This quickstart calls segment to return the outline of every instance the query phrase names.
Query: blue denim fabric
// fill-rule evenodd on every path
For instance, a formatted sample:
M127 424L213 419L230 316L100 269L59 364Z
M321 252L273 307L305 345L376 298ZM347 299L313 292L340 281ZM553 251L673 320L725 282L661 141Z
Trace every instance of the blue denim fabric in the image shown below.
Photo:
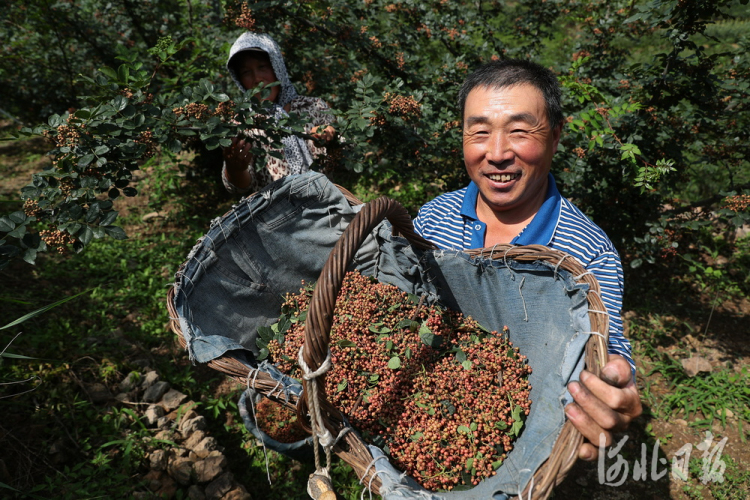
M213 221L210 229L192 250L177 276L174 302L191 359L203 364L234 350L248 350L253 356L258 354L255 341L258 326L267 326L277 321L284 294L299 291L301 280L315 281L333 246L355 213L338 189L319 174L286 177L283 182L272 183L254 196L246 198L226 215Z
M292 443L283 443L275 440L258 427L255 414L255 407L263 396L254 390L250 388L244 391L240 397L238 404L239 411L245 426L250 432L268 448L285 455L295 460L302 462L312 463L314 459L313 439L311 435L305 439Z
M514 260L473 258L461 251L415 251L404 239L392 236L391 226L384 220L357 252L353 267L380 280L471 316L488 329L500 331L507 324L512 342L527 357L533 370L530 377L532 406L523 431L497 474L468 491L430 494L394 468L373 449L374 465L383 482L383 498L472 499L499 499L521 492L543 461L547 459L565 420L563 408L571 399L565 385L578 377L583 365L583 351L589 335L587 285L578 285L570 274L544 262L522 263ZM191 252L176 281L175 305L192 360L203 363L225 354L244 356L250 366L257 351L255 341L257 328L276 322L284 293L298 291L301 280L316 281L332 247L360 207L350 207L340 191L322 175L312 172L279 180L219 218ZM289 385L288 391L298 393L299 385L263 363L261 369L274 371L274 377Z

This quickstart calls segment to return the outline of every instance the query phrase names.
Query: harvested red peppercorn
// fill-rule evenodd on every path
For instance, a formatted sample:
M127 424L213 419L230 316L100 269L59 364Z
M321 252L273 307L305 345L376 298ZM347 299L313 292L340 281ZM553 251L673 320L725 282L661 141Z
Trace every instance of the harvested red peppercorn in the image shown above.
M471 318L439 306L422 304L419 298L355 272L346 275L336 302L330 340L333 367L326 376L326 389L329 400L343 412L365 440L380 447L391 457L392 463L430 490L449 490L461 484L474 485L495 473L519 434L530 408L528 375L532 371L525 359L509 341L507 326L501 333L488 331ZM299 379L302 375L296 361L304 336L304 322L314 286L307 285L297 294L287 295L279 322L258 332L261 357L269 356L281 371Z

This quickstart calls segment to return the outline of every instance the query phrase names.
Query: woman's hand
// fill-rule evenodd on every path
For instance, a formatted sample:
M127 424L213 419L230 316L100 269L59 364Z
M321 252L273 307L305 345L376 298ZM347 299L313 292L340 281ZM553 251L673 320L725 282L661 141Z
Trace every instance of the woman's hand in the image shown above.
M227 179L231 184L240 189L247 189L250 185L253 178L251 170L248 168L253 160L253 156L251 152L251 144L247 141L239 137L234 137L231 145L223 149L223 155L225 162Z
M315 139L319 140L323 140L324 142L328 142L332 141L335 136L336 132L334 126L328 125L322 132L318 132L319 128L318 126L312 128L311 134Z
M610 354L608 362L603 368L601 378L585 370L581 373L580 382L572 382L567 386L575 401L564 408L568 418L586 439L579 449L579 458L589 461L597 459L601 440L603 438L605 447L613 443L612 432L625 430L631 421L641 414L642 407L637 388L634 381L629 363L622 356Z

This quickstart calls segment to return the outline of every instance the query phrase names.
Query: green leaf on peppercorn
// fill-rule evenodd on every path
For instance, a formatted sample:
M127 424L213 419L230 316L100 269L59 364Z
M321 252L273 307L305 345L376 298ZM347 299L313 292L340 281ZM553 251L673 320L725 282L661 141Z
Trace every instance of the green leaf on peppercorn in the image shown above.
M435 349L439 349L442 344L443 338L440 336L433 334L429 327L428 327L424 321L420 327L419 332L419 336L422 342L426 345Z
M283 315L279 318L279 322L272 325L271 327L274 332L278 334L284 334L289 328L292 324L288 316Z
M455 359L458 363L462 363L467 360L467 358L466 354L463 350L457 349L455 352Z
M524 416L523 409L517 405L513 408L511 416L513 420L513 423L510 429L507 434L514 438L519 436L523 427L524 423Z
M417 330L419 328L420 324L416 321L407 318L400 321L396 326L397 329L409 328L410 331L413 332Z
M444 400L439 403L441 403L441 407L440 407L442 415L446 418L451 416L455 413L456 409L454 405L449 401L448 400Z
M274 331L269 327L258 327L257 331L259 336L258 338L263 340L267 342L268 341L272 339L274 335Z
M370 325L369 329L371 332L381 334L390 333L392 330L386 326L383 326L383 323L375 323L371 325Z

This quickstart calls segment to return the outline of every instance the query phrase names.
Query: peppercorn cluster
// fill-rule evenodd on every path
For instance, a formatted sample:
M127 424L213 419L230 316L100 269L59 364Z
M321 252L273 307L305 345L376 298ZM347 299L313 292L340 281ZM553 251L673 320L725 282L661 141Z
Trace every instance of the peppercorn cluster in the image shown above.
M293 443L305 439L308 435L297 421L297 416L295 412L282 405L277 404L266 398L262 398L256 406L256 425L271 438L282 443Z
M37 200L25 200L23 207L24 213L29 217L36 217L40 215L43 211L39 206Z
M739 195L730 196L724 199L724 207L735 212L742 212L747 211L750 206L750 195L738 194Z
M253 17L252 10L243 2L240 7L241 11L235 20L236 26L244 29L250 31L254 31L254 27L256 22L255 18Z
M59 254L64 254L68 252L68 247L76 241L76 238L64 231L55 228L47 230L42 230L39 234L42 240L49 246L56 249Z
M420 302L419 298L355 272L346 275L337 299L330 337L330 347L333 367L326 376L326 391L329 400L341 410L366 441L381 447L391 458L395 465L430 490L450 490L461 484L473 485L494 474L519 434L530 406L528 375L532 370L509 340L507 327L500 333L482 328L476 321L457 312ZM304 321L314 287L308 285L297 294L288 294L282 308L290 325L281 338L277 336L267 342L269 356L281 370L300 379L301 372L295 360L304 339Z
M158 143L154 139L153 132L147 130L140 133L138 137L133 140L135 143L143 145L146 147L146 151L141 154L142 158L147 159L153 157L156 153L158 147Z
M421 108L421 104L411 95L405 96L386 92L384 95L383 100L389 104L389 113L395 116L399 116L406 119L416 119L421 118L422 113Z
M178 116L184 115L189 118L194 118L198 120L201 120L209 115L210 111L208 106L204 104L200 103L194 103L190 102L184 106L174 108L172 111Z

